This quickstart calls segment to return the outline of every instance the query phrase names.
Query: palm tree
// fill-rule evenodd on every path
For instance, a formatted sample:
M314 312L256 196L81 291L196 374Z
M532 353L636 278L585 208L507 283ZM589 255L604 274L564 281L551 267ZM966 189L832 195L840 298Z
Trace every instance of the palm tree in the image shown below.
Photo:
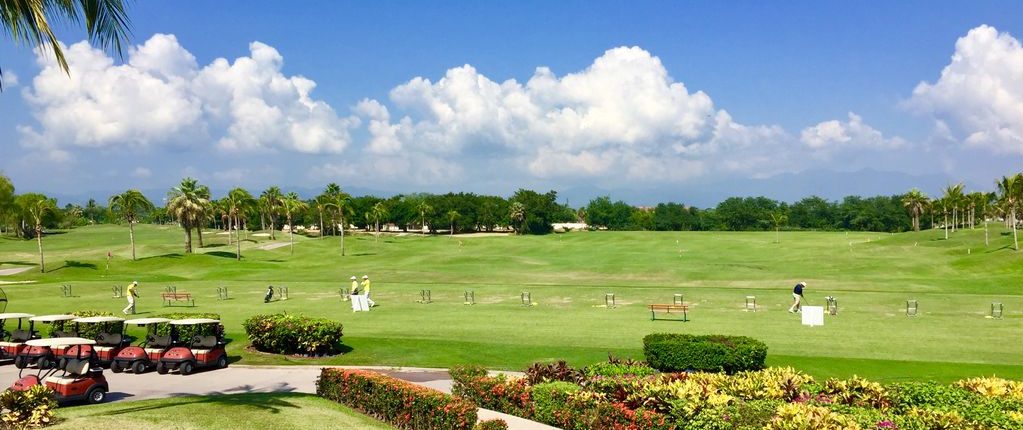
M271 186L262 193L260 197L260 204L268 217L270 222L270 236L271 240L275 240L276 215L279 213L281 207L283 196L279 187L275 186Z
M314 198L315 205L318 213L319 221L319 239L323 239L325 235L323 216L324 211L328 204L327 201L328 197L325 195L321 195Z
M227 196L223 199L228 214L229 220L233 219L233 221L236 237L236 260L241 260L241 236L241 218L248 208L255 204L255 200L249 192L242 188L235 188L229 192ZM229 238L231 233L229 230Z
M44 255L42 242L43 224L48 216L57 213L56 200L47 198L40 194L30 194L21 196L19 205L23 210L26 218L34 224L34 232L37 240L40 262L40 273L45 272Z
M775 212L770 214L771 220L775 226L776 232L776 239L775 243L780 243L780 225L784 224L787 220L787 216L780 212Z
M963 183L959 183L954 185L950 185L945 188L943 197L946 201L947 205L952 208L952 231L955 232L958 224L958 208L962 205L964 200L963 189Z
M182 180L180 184L168 193L167 212L180 223L185 233L185 253L192 253L192 239L191 230L200 224L208 201L202 197L197 180L189 177Z
M427 203L425 199L418 204L417 209L419 211L421 218L421 229L426 229L425 216L428 212L431 213L433 212L433 207Z
M213 213L213 202L212 204L210 189L205 185L200 185L197 190L197 194L200 198L200 212L195 227L198 235L199 247L204 248L203 234L203 230L208 224L208 220L212 219Z
M948 209L950 205L947 198L942 198L933 201L931 206L935 209L940 210L940 212L943 216L944 221L943 224L944 232L944 236L947 241L948 237Z
M155 208L154 204L150 201L137 189L129 189L123 193L114 195L109 198L108 205L111 211L115 213L119 213L129 226L130 238L132 253L132 261L136 260L136 245L135 247L133 224L138 221L138 216Z
M346 228L345 214L352 214L351 200L350 196L346 193L342 191L341 187L334 183L330 183L324 191L328 201L326 206L335 209L340 222L340 235L341 255L345 257L345 226Z
M526 213L526 209L524 205L520 202L516 201L511 203L509 212L510 218L513 224L518 221L520 227L516 230L516 234L521 234L524 227L524 222Z
M296 228L293 223L293 215L301 211L308 209L308 205L303 201L299 197L296 193L292 192L282 198L281 203L281 207L285 213L289 228L290 248L291 255L293 255L294 247L294 232Z
M979 203L980 211L985 233L985 246L989 245L988 219L991 215L992 207L992 203L995 199L995 193L980 193Z
M374 240L379 236L380 228L380 219L388 217L388 211L385 202L382 201L375 203L371 210L371 215L375 222L375 228L374 230L376 234Z
M52 20L60 24L72 23L78 24L84 21L90 40L104 49L111 49L120 55L122 51L122 43L127 42L130 32L130 24L122 0L24 0L20 1L3 1L0 5L0 26L15 42L50 51L54 54L59 66L70 75L70 70L64 55L62 46L53 31Z
M455 230L455 224L456 220L461 216L456 210L450 210L446 214L450 224L450 236L453 237Z
M912 223L914 231L920 231L920 217L929 200L927 196L919 190L913 187L902 199L902 202L904 206L909 213L912 219Z
M1013 233L1014 249L1019 250L1016 223L1016 207L1023 192L1023 174L1015 174L1017 175L1004 176L996 183L998 188L999 197L1005 208L1007 218Z

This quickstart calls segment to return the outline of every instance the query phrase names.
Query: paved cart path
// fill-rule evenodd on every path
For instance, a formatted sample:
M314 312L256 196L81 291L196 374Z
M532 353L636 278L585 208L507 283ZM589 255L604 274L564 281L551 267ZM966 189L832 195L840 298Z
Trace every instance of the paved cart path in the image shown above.
M0 269L0 276L6 276L13 275L27 271L33 268L33 266L28 266L24 267L20 267L4 269Z
M321 366L246 366L236 365L226 369L201 372L187 376L175 374L160 375L155 372L137 375L127 373L115 374L109 371L104 371L111 389L107 401L130 401L180 396L278 392L294 392L315 394L315 383L320 373ZM374 370L396 378L450 393L452 382L445 369L377 367L344 367ZM505 414L481 408L478 412L479 419L502 418L509 424L509 430L558 430L553 427ZM12 365L2 365L0 369L0 383L7 384L13 383L18 377L18 370ZM25 372L36 372L33 368Z

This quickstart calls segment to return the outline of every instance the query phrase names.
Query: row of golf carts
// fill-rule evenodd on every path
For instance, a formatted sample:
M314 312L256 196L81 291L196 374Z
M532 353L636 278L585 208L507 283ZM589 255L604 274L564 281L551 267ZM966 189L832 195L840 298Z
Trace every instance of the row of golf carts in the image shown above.
M115 373L128 371L137 375L155 369L160 375L175 371L183 375L189 375L202 368L226 368L228 364L222 326L217 319L187 319L145 318L128 320L108 316L80 317L72 315L52 315L38 316L22 313L0 313L0 326L3 330L0 342L0 363L12 363L21 370L19 379L11 388L15 390L25 390L36 385L44 384L55 391L59 402L85 401L92 403L103 402L109 389L102 369L108 368ZM146 331L137 343L127 332L128 326L136 326ZM24 368L38 368L37 374L24 376ZM42 338L39 333L49 327L49 337ZM92 334L91 339L78 336L86 333Z

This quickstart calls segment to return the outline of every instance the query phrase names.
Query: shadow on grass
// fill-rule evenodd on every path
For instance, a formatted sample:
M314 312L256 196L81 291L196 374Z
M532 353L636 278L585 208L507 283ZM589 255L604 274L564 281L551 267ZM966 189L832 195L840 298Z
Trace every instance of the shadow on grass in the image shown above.
M204 254L217 257L219 257L235 259L237 258L237 254L233 252L219 251L214 251L212 252L208 252Z
M114 416L149 411L154 411L183 406L208 404L216 408L241 406L257 408L261 411L277 414L284 409L297 409L301 407L286 399L293 397L304 397L304 394L294 393L295 388L283 383L273 388L276 392L270 393L256 391L254 386L244 385L200 396L189 393L171 393L170 398L149 404L141 405L137 402L125 403L125 407L97 414L93 416Z
M65 260L65 265L47 272L56 272L62 270L66 268L77 268L86 269L97 270L97 265L93 263L86 263L78 261L72 260Z
M161 259L165 258L174 259L179 259L184 256L180 253L171 253L159 255L140 258L137 260L142 261L156 259Z
M0 261L0 265L4 265L5 264L9 265L26 266L38 266L38 264L36 263L27 262L23 261Z

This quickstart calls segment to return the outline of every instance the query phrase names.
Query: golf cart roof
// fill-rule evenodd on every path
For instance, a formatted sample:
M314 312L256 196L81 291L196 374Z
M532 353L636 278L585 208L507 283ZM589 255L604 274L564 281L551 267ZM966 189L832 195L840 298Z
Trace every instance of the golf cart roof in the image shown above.
M153 324L166 323L172 321L172 320L165 318L152 317L154 318L140 318L123 321L127 324L137 325L141 326L144 325Z
M33 314L21 313L0 313L0 320L15 319L30 318L34 316Z
M204 318L200 318L196 319L188 319L174 320L169 323L175 325L189 325L212 324L216 324L221 322L219 320Z
M59 346L86 345L92 345L96 343L94 340L75 337L65 337L63 338L55 338L35 339L27 341L26 344L30 346L52 347Z
M95 316L91 317L76 318L72 322L81 323L97 323L118 322L122 322L125 320L123 318L108 316Z
M51 315L35 316L30 318L30 321L48 322L65 321L73 320L79 317L73 315L60 314L56 315Z

